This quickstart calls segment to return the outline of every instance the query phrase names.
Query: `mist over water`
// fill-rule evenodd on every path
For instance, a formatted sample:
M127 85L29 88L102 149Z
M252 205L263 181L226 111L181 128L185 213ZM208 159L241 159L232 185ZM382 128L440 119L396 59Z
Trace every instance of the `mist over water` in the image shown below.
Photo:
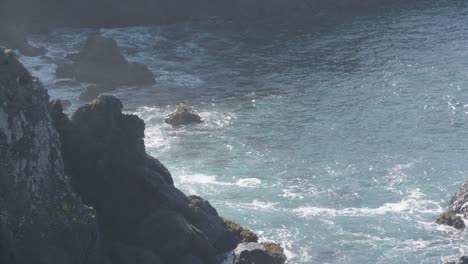
M79 50L88 33L97 32L115 38L128 59L146 64L157 76L156 86L122 88L113 93L123 100L127 112L139 115L146 123L146 145L149 152L163 162L171 171L177 186L189 194L198 194L209 200L221 214L253 229L265 239L280 241L287 250L290 263L441 263L443 259L468 252L468 232L434 224L436 217L446 208L451 196L468 176L468 26L468 8L463 2L441 1L420 9L399 10L386 14L360 16L309 28L295 29L273 26L257 28L218 19L174 25L93 30L87 29L65 29L32 38L34 44L49 47L48 58L21 58L31 71L43 81L52 97L72 100L73 109L84 103L77 99L85 84L56 84L55 65L65 54ZM163 120L179 102L188 102L205 120L204 124L176 129L164 124Z

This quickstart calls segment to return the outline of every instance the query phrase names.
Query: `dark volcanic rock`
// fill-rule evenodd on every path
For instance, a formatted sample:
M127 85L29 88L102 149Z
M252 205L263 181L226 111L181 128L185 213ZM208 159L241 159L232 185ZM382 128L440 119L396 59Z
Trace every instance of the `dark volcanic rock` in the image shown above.
M107 263L101 258L100 241L94 210L82 204L70 187L69 180L64 173L59 136L54 127L49 113L47 92L37 80L31 77L27 70L18 62L13 53L0 50L0 245L0 263L17 264L44 263Z
M19 50L20 53L26 56L38 56L42 55L46 53L46 49L42 47L35 47L29 44L26 38L25 33L21 28L12 26L8 26L2 25L4 26L0 26L0 46L4 46L8 48L15 49Z
M110 253L110 258L113 264L163 264L160 258L152 252L147 250L142 249L128 246L121 243L115 243L115 245L111 248Z
M270 254L268 254L266 250L261 244L252 242L250 243L245 243L239 244L233 253L234 255L234 264L273 264L275 260Z
M100 220L100 225L106 237L114 241L120 241L151 252L160 257L164 263L179 264L186 263L186 259L197 259L202 263L218 263L217 255L223 252L216 248L216 243L227 231L215 209L206 201L198 197L187 197L175 187L169 171L157 160L146 154L143 138L145 125L137 116L123 114L121 101L111 96L100 96L97 100L78 109L69 120L61 111L54 111L55 123L61 133L66 172L72 177L74 185L86 203L95 207Z
M181 104L176 107L176 111L168 116L165 120L165 123L169 124L173 126L187 125L190 124L202 123L201 117L192 110L192 108L183 104Z
M120 49L117 45L116 41L111 38L95 35L91 35L87 40L80 52L76 54L69 54L66 58L67 61L57 67L56 74L58 78L74 78L79 81L93 83L113 87L133 85L142 85L155 83L155 76L145 65L137 63L129 63L121 53Z

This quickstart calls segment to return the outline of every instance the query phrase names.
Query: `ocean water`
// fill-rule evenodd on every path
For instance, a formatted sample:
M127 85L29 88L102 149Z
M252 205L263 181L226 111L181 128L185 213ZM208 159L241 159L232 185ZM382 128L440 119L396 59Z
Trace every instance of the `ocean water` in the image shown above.
M468 252L468 232L437 225L433 222L447 206L452 195L468 177L468 5L463 1L428 1L422 5L336 19L324 18L322 23L301 26L241 23L219 19L163 26L110 29L60 29L45 35L31 36L32 43L49 47L47 58L20 58L33 73L41 78L53 98L69 99L73 102L72 110L83 104L78 98L86 84L67 85L57 84L54 74L56 63L68 53L78 50L89 33L98 32L116 39L129 60L145 63L158 76L155 86L121 88L113 93L124 101L126 112L138 114L146 123L146 144L148 152L162 161L171 171L177 186L186 193L200 195L209 200L221 214L254 230L265 240L279 241L286 249L289 263L440 263ZM162 121L181 102L189 103L205 120L204 124L179 128L171 128Z

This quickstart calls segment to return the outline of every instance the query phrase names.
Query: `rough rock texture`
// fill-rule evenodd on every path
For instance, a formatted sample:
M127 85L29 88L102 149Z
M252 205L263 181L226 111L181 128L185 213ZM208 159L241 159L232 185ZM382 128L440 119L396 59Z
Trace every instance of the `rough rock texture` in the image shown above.
M115 88L119 86L152 84L155 83L155 76L145 65L138 63L129 63L121 53L120 49L117 45L116 41L111 38L104 37L97 35L91 35L87 40L80 52L76 54L69 54L66 61L57 68L56 74L58 78L74 78L79 81L98 84L108 87Z
M70 119L63 113L62 102L58 100L48 103L49 98L44 88L18 61L11 50L0 50L0 260L1 264L60 263L85 264L219 264L221 260L220 254L233 249L237 244L231 242L237 239L212 206L205 200L197 196L188 197L175 187L169 171L157 160L146 154L143 140L145 124L136 116L122 114L122 103L113 96L102 96L92 103L79 108Z
M175 112L170 114L164 121L166 121L164 122L173 126L177 126L193 124L201 123L203 122L200 116L193 111L192 108L183 104L179 104L181 105L178 105Z
M100 239L95 216L95 211L84 205L71 189L68 178L64 174L59 137L52 123L48 108L48 95L38 80L32 78L28 72L18 61L12 52L0 49L0 244L0 263L11 264L52 263L107 263L101 258Z
M218 246L220 239L226 237L227 230L217 212L208 202L197 196L187 197L175 187L169 171L157 160L146 154L143 138L145 125L137 116L123 114L121 101L111 96L100 96L97 100L78 109L69 120L58 107L54 113L55 123L61 133L66 172L72 177L74 185L85 202L95 208L99 217L102 230L108 239L150 252L161 258L163 263L179 264L192 263L219 263L218 255L223 252Z
M445 264L468 264L468 256L463 256L458 259L459 260L453 261L445 262Z
M113 264L161 264L162 262L160 258L151 251L141 249L127 246L121 243L117 243L110 249L110 258Z
M268 254L272 256L274 260L272 264L284 264L287 259L286 255L284 254L284 250L279 244L271 242L262 242L261 244L266 250Z
M275 260L266 250L261 244L253 242L249 243L245 243L239 244L233 253L234 255L234 264L274 264Z
M19 27L13 26L0 25L0 45L12 49L17 49L22 54L26 56L37 56L45 54L46 49L42 47L35 47L29 44L26 38L26 34L23 29Z
M446 211L439 216L436 221L437 224L441 224L451 226L458 229L461 229L465 227L464 221L463 221L462 217L453 212L450 208L449 210Z
M468 217L468 182L465 182L462 186L458 192L456 192L451 201L449 207L450 210L457 214L461 214L465 216L466 217Z
M453 226L457 228L463 228L465 225L462 218L456 215L463 215L464 217L468 217L468 182L465 182L459 190L459 191L455 193L451 200L448 210L439 216L436 222L442 224Z

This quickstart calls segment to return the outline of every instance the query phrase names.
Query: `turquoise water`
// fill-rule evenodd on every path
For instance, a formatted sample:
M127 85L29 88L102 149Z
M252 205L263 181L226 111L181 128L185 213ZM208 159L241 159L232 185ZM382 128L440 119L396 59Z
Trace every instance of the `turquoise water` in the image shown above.
M124 101L128 112L137 114L146 121L146 143L148 152L162 161L172 172L177 186L187 193L200 195L210 200L221 214L255 230L263 239L278 241L286 248L290 263L436 263L468 252L468 237L466 232L434 224L437 215L445 209L452 195L468 176L468 25L468 6L462 1L429 1L422 6L391 10L377 14L327 20L319 25L301 26L247 25L218 19L174 25L100 30L103 34L115 38L129 59L147 64L158 77L155 87L124 88L113 93ZM45 36L33 36L34 43L49 46L48 58L21 58L48 87L52 97L71 99L75 108L84 103L77 99L85 84L66 86L54 84L55 63L66 53L78 50L90 29L62 29ZM163 119L179 102L188 102L201 114L205 124L177 129L163 124Z

